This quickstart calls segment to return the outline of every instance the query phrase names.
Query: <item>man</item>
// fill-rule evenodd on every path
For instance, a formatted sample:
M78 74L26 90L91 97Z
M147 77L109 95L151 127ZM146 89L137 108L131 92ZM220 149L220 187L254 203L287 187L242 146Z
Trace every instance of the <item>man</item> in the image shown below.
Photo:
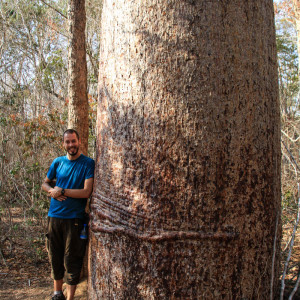
M54 293L52 300L62 300L66 299L62 291L63 279L65 276L67 285L67 299L72 300L74 296L79 279L86 247L86 240L80 238L80 233L84 226L85 210L86 203L92 192L93 185L94 169L95 165L94 160L83 155L80 150L80 141L78 133L72 129L67 129L63 135L63 146L67 153L67 155L55 159L52 163L45 179L42 185L42 189L47 192L51 199L48 217L48 222L47 245L52 272L51 273L54 280ZM53 186L54 180L56 180L54 188Z

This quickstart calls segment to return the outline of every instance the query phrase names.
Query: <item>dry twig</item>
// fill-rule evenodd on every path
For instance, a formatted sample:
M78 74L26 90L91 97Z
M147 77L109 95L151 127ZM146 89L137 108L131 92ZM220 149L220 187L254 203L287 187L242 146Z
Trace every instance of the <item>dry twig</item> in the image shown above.
M298 196L297 215L296 222L295 222L291 240L288 254L284 267L283 275L282 276L281 285L280 300L283 300L284 291L285 287L285 280L289 263L291 258L292 250L293 250L294 242L295 237L297 228L299 223L300 215L300 187L298 182ZM296 288L297 291L297 289L299 284L298 279L294 289ZM296 293L294 291L292 292Z

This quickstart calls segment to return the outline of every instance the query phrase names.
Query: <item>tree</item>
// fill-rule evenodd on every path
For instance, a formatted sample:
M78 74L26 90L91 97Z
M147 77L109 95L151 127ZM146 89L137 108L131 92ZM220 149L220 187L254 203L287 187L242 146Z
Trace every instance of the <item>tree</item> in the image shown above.
M116 0L106 1L103 6L100 63L96 174L91 217L89 299L223 299L274 299L278 276L278 260L280 240L280 125L274 20L272 1L154 1L140 2Z
M85 27L86 23L85 6L85 0L69 0L68 14L69 20L69 31L70 35L69 46L69 53L68 60L69 66L68 70L69 82L68 88L69 102L68 123L68 127L76 129L79 133L81 140L81 149L86 156L88 149L89 124L88 115L88 110L87 79L86 45L85 40Z

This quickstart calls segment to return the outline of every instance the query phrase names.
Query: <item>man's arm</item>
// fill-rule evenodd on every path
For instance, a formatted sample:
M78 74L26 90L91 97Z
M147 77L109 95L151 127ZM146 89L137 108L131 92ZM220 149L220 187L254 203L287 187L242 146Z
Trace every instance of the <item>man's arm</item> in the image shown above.
M50 180L46 175L46 178L45 178L43 183L42 186L41 185L43 191L47 192L52 188L54 187L52 186L51 186L53 182L54 181Z
M51 180L46 176L42 185L42 190L48 193L48 196L55 198L57 200L62 201L66 199L68 197L61 195L61 193L56 190L54 186L54 189L51 185L54 181Z
M94 178L89 178L84 181L84 188L82 189L65 189L64 196L70 197L73 198L89 198L92 192L93 188L93 184ZM55 198L55 199L59 200L57 197L63 196L61 194L62 188L57 186L56 186L51 190L52 189L47 190L51 197Z

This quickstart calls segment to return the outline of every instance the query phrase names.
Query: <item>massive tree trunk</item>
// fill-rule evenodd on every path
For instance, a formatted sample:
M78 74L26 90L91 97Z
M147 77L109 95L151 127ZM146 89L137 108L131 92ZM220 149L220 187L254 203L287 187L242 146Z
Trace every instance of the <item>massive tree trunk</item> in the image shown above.
M211 1L153 0L145 1L105 0L103 9L97 133L97 168L91 215L89 299L272 299L277 284L280 225L280 143L276 56L273 4L271 0L253 1Z
M87 155L88 145L88 136L89 132L88 115L87 79L86 47L85 44L85 27L86 23L85 6L85 0L69 0L68 5L69 35L70 34L69 40L68 75L69 76L68 87L69 102L68 107L68 128L76 129L79 133L82 143L81 148L84 154Z

